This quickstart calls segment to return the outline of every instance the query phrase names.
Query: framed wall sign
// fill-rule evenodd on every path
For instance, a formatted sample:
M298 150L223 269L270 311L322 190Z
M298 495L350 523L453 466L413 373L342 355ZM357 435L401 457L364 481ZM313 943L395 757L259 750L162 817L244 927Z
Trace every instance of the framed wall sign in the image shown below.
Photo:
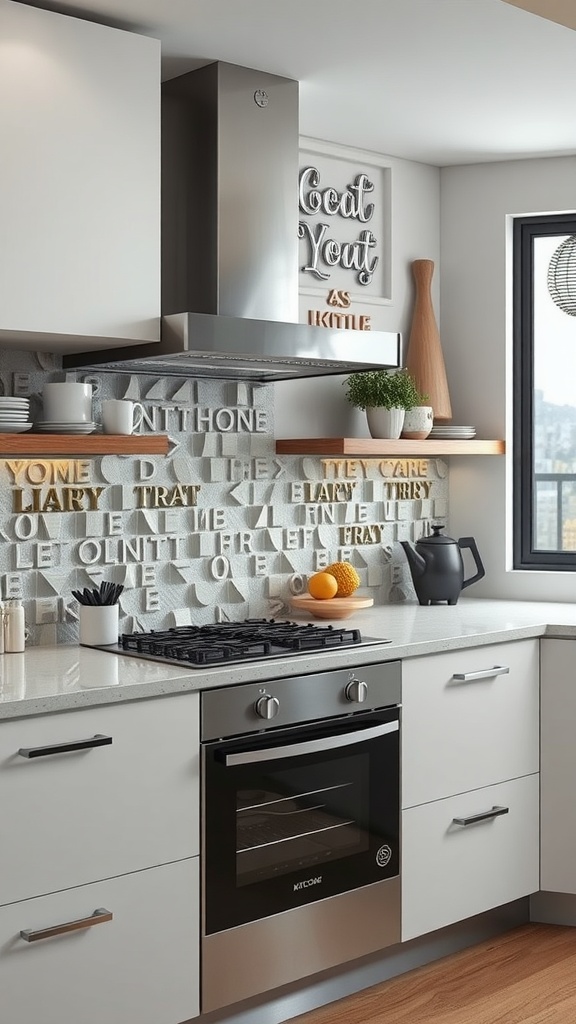
M299 198L299 289L302 305L314 305L325 310L339 306L355 310L357 319L372 306L391 303L391 168L386 159L374 153L307 138L300 138ZM313 311L307 310L309 322Z

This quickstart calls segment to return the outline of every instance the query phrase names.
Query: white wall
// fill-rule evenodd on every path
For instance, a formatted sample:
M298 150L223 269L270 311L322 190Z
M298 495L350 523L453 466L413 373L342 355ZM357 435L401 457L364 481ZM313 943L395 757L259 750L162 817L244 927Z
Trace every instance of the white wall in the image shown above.
M378 329L385 331L401 331L407 344L414 297L411 263L413 259L428 258L438 264L440 252L440 172L438 168L410 161L390 158L392 203L392 302L378 310ZM275 437L369 436L364 413L352 408L346 400L342 376L281 382L275 384ZM433 278L433 297L436 311L439 316L439 273Z
M440 329L455 423L475 424L480 437L506 437L507 458L486 457L450 459L450 531L453 536L475 535L486 569L486 579L469 591L470 595L535 600L574 600L576 596L576 573L520 572L510 570L511 509L510 478L512 459L522 454L512 452L511 421L511 389L510 254L507 250L507 216L576 209L576 157L565 157L444 168L441 172L441 258L440 281L442 301Z

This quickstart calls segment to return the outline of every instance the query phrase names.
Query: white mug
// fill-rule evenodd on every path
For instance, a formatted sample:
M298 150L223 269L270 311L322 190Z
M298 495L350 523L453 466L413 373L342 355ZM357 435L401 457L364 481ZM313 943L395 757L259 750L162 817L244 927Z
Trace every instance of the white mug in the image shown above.
M68 382L43 384L42 393L44 418L45 422L60 423L87 423L92 422L92 405L93 389L91 384Z
M102 401L102 420L104 432L110 434L129 435L139 428L142 422L144 410L141 404L127 400L111 399Z

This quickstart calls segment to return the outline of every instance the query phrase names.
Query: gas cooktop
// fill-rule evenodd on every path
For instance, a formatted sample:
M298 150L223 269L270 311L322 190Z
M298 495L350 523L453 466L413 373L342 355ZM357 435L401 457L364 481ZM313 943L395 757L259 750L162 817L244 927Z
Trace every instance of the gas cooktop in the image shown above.
M196 668L225 665L265 659L304 655L311 652L320 652L348 647L390 643L391 641L362 636L359 630L264 619L249 619L239 622L224 622L199 626L186 626L156 631L121 634L117 645L94 645L99 649L114 653Z

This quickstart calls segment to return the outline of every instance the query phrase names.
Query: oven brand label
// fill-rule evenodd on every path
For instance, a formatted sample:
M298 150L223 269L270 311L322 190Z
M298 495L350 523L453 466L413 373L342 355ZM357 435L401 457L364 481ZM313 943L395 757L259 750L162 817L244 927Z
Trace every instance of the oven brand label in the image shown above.
M318 876L298 882L294 883L293 887L293 891L297 891L316 885L321 884L323 880L323 876Z
M391 858L392 854L391 847L387 844L382 845L376 853L376 862L379 867L385 867L389 862Z

